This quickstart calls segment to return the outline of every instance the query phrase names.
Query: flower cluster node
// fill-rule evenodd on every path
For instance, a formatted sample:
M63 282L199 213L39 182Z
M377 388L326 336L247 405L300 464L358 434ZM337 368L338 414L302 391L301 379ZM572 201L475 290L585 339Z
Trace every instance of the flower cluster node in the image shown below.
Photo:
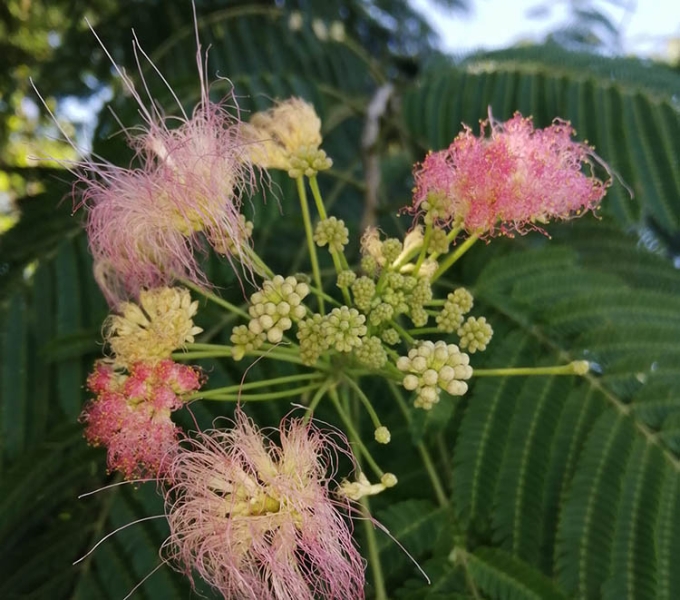
M351 531L340 510L348 502L335 498L329 488L335 484L328 474L333 472L337 453L347 451L344 445L334 443L330 435L298 420L285 420L280 427L280 446L268 438L239 410L233 428L203 432L187 442L167 462L166 512L170 529L170 536L163 549L166 556L175 562L191 577L196 572L224 598L307 598L320 597L336 600L363 597L364 565L352 539Z
M349 352L358 347L362 344L362 337L366 335L367 329L365 324L366 318L355 309L344 306L332 310L330 314L326 316L321 326L322 335L327 341L328 347L332 347L339 352Z
M124 301L119 308L120 314L110 316L105 325L105 336L113 354L113 361L116 367L125 367L141 361L153 362L170 357L172 352L194 341L194 336L203 331L200 327L194 326L193 319L198 309L198 301L192 301L188 289L169 287L141 291L139 295L139 304Z
M469 356L461 352L458 346L440 341L435 342L425 341L409 351L408 356L403 356L398 359L396 367L401 371L407 373L401 383L407 390L416 392L415 407L428 410L439 401L441 389L452 395L459 396L465 394L468 388L466 382L472 375L472 369L469 365Z
M317 223L316 229L314 235L314 240L318 246L322 247L328 245L330 252L342 252L345 246L349 241L349 231L345 225L344 221L332 216L327 219L322 220Z
M384 426L381 426L376 429L374 433L374 437L376 441L381 444L386 444L390 443L391 439L391 434L388 428Z
M192 367L175 363L170 360L162 360L154 363L141 362L130 365L128 375L117 370L110 364L100 361L88 378L88 389L97 396L88 402L79 418L85 425L85 437L91 446L105 446L107 450L107 462L109 470L121 472L125 478L153 477L161 473L161 463L166 455L177 450L179 428L171 421L170 414L183 406L182 396L198 389L203 384L200 371Z
M467 350L469 353L473 354L478 351L484 351L493 336L493 330L490 324L487 322L485 317L476 318L470 316L463 325L457 330L457 334L460 338L460 347Z
M349 288L355 281L357 277L353 271L349 270L344 270L338 274L337 279L337 287L342 288Z
M453 333L463 324L464 316L473 308L473 298L469 291L464 288L458 288L453 292L448 294L443 309L436 317L437 326L439 330L448 333Z
M354 349L354 354L360 363L370 369L374 370L378 370L384 367L388 359L387 354L379 338L375 336L367 336L362 339L362 344Z
M271 280L265 281L261 290L253 294L250 299L249 313L252 318L247 326L255 336L265 332L267 340L271 343L277 343L282 340L284 332L291 328L293 321L298 321L306 315L306 308L301 302L309 293L309 286L305 283L300 283L293 275L284 279L281 275L277 275Z

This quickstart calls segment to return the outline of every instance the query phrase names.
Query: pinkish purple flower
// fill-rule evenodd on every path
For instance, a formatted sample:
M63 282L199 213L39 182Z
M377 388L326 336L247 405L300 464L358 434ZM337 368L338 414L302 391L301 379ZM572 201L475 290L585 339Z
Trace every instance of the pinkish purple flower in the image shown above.
M166 286L179 279L190 280L203 287L209 284L197 261L196 251L205 251L209 244L233 263L237 259L249 270L248 256L244 253L250 231L240 211L242 196L254 186L254 171L246 150L248 143L243 139L233 93L219 102L210 101L198 51L201 92L201 100L191 115L171 118L160 114L156 108L147 109L128 77L120 73L128 90L138 102L146 125L142 129L128 130L128 143L137 150L141 165L136 168L122 168L109 163L86 160L75 166L80 178L77 206L87 207L86 227L98 282L110 304L114 305L127 298L135 298L142 289Z
M189 366L180 365L169 360L163 360L153 365L140 363L131 366L129 375L120 373L104 362L98 362L88 380L88 388L97 396L86 405L80 419L86 425L85 436L90 445L107 447L107 468L121 472L126 479L133 479L157 476L160 472L162 460L169 454L177 451L179 428L171 421L170 414L184 405L181 396L199 388L202 382L199 371Z
M607 168L588 145L573 141L574 130L568 122L556 119L550 127L535 129L531 119L516 114L504 124L490 119L481 123L479 137L474 136L469 127L465 127L447 149L429 154L414 172L416 182L413 205L409 210L414 213L430 212L435 224L451 227L460 227L467 232L485 236L501 234L524 233L530 229L541 229L538 225L557 219L568 219L597 208L611 182L611 178L604 182L593 175L593 162L598 163ZM487 126L491 134L487 138Z
M271 600L312 600L317 597L332 600L360 599L364 597L364 565L352 539L351 529L339 509L348 505L331 496L332 470L339 447L327 434L299 420L284 420L279 431L280 446L268 438L239 410L233 429L206 431L182 445L177 453L168 457L166 511L172 533L164 547L169 557L190 577L195 571L226 599Z

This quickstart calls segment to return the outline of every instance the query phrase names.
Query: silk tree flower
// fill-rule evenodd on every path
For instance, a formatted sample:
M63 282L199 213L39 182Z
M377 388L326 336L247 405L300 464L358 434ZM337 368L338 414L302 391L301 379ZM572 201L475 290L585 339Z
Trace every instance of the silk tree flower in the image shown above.
M314 176L317 172L332 167L332 161L320 147L322 142L321 129L321 121L312 105L301 98L291 98L279 103L268 111L255 113L248 123L242 125L243 135L253 142L248 149L251 160L257 165L266 169L272 168L287 171L290 177L295 178L305 175Z
M110 305L116 305L122 300L136 297L141 289L165 286L178 279L190 280L203 287L209 284L196 259L196 251L206 251L208 244L234 264L237 258L249 273L250 265L245 251L250 231L240 212L243 196L253 189L255 177L253 166L246 152L246 143L241 133L236 104L232 93L218 102L210 101L199 46L198 59L201 99L191 115L182 112L180 117L166 117L154 106L147 108L130 79L116 67L128 91L138 102L145 126L127 131L129 145L136 149L140 165L134 168L124 168L105 162L85 160L74 166L79 178L76 194L76 207L85 206L87 210L86 228L95 264L95 276Z
M115 367L124 367L140 362L153 362L169 358L172 352L194 341L194 336L203 331L200 327L194 326L193 319L198 309L198 301L192 301L188 290L176 287L170 288L165 287L151 290L142 290L139 295L139 303L125 302L118 307L119 314L110 316L105 325L107 341L113 353L112 360Z
M139 363L132 366L128 374L121 373L105 362L98 362L88 380L88 389L97 396L86 405L79 419L86 425L84 435L91 446L105 446L107 450L107 463L110 471L119 471L127 480L159 476L163 458L177 450L179 429L170 418L171 413L183 406L182 396L199 388L201 384L200 372L192 367L165 360L154 365Z
M535 129L531 119L517 113L508 121L502 124L490 118L481 123L479 138L466 126L447 149L430 153L414 172L416 186L410 212L428 215L437 226L462 227L465 231L483 236L522 234L552 220L571 218L597 208L611 182L598 179L593 173L594 162L608 168L587 144L576 142L571 139L575 132L568 122L556 119L550 127Z
M232 429L207 431L181 445L179 452L168 457L166 510L171 532L164 548L170 560L190 577L195 571L226 599L271 600L311 600L318 598L333 600L360 599L364 597L364 564L353 543L350 529L339 509L347 506L347 499L333 499L329 487L333 485L332 474L337 453L344 450L324 432L299 420L289 419L283 421L279 430L280 446L269 439L239 410Z

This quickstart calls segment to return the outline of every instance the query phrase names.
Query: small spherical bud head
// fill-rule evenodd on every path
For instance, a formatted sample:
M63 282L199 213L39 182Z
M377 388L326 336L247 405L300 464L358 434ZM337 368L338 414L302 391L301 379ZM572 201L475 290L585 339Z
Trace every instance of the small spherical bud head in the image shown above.
M396 238L389 238L383 242L382 247L382 254L385 260L388 265L393 263L399 256L402 251L403 246L401 241Z
M588 373L590 369L589 362L584 360L580 360L578 361L574 361L571 363L573 370L574 374L579 375L584 375Z
M357 275L352 271L348 270L344 270L338 274L337 281L337 287L342 288L347 288L351 286L355 282Z
M381 478L382 485L386 488L391 488L397 485L398 481L396 476L391 473L385 473Z
M390 432L387 427L382 426L375 429L374 436L376 441L381 444L388 444L391 440L391 436Z

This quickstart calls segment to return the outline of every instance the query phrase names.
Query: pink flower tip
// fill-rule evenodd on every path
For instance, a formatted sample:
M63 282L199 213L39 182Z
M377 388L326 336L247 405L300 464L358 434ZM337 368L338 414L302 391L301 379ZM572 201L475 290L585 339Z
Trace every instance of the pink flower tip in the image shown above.
M199 67L201 101L190 116L184 113L179 117L164 117L155 106L147 107L129 78L119 71L129 92L137 100L145 127L128 131L128 144L137 150L140 164L135 168L124 168L105 162L84 159L74 167L79 179L74 194L76 207L85 206L87 210L86 228L91 252L94 258L96 279L111 306L137 296L141 290L166 286L177 280L188 280L207 288L209 283L196 257L210 246L217 252L226 256L234 267L238 261L249 274L252 266L245 250L248 245L251 228L241 213L242 198L254 189L256 177L248 152L249 141L244 138L233 92L219 102L211 101L199 52L196 59Z
M352 539L351 528L339 510L347 505L333 496L329 488L332 481L331 471L338 451L344 451L327 433L296 419L284 419L278 432L280 445L268 439L239 409L233 429L207 431L181 445L179 451L167 457L164 470L167 483L166 508L171 534L164 547L167 554L190 578L195 571L224 597L254 600L311 600L321 598L333 600L360 599L364 597L364 565Z
M407 210L415 214L428 213L435 224L448 227L462 227L465 231L483 236L522 234L552 220L574 218L597 208L611 182L611 175L605 182L594 175L594 164L600 164L610 176L610 169L587 144L573 141L574 130L568 122L558 119L545 129L535 129L531 118L516 114L505 123L496 122L491 116L480 124L480 136L475 136L467 125L447 149L430 153L414 171L415 183L413 203Z
M107 462L109 470L118 470L127 479L160 476L163 459L177 450L179 446L179 429L170 418L172 412L182 407L184 403L180 396L199 388L202 383L200 372L189 366L176 364L168 359L153 365L138 362L130 368L129 374L118 373L108 364L99 362L88 379L88 388L97 396L84 407L80 420L86 425L84 435L90 445L107 447Z

